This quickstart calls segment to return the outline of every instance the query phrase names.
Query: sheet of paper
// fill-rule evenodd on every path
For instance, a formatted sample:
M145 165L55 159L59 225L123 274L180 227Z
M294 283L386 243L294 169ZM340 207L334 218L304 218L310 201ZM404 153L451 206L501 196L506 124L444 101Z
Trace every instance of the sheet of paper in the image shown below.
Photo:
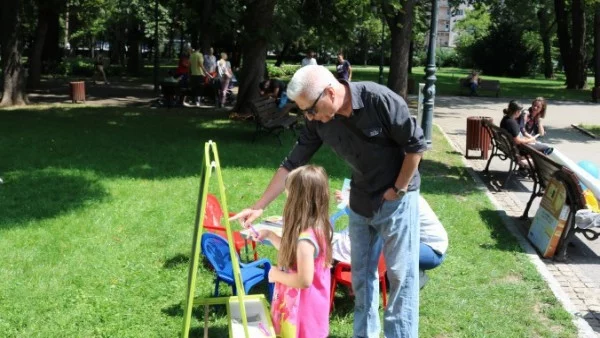
M343 209L347 206L349 202L350 186L350 179L346 178L345 177L341 191L342 193L342 200L337 206L338 209Z

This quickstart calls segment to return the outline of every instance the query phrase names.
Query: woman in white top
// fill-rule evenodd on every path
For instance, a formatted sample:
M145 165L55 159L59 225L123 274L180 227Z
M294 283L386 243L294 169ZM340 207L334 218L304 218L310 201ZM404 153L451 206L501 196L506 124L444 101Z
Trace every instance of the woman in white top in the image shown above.
M420 238L419 266L420 274L420 288L424 286L428 279L424 271L433 269L441 265L444 260L448 246L448 237L447 232L426 200L420 194L419 199L419 216ZM332 245L332 258L336 261L350 263L351 259L350 240L348 229L347 228L333 234ZM336 199L341 200L341 191L336 191Z
M225 105L227 92L230 82L233 76L230 62L226 60L228 58L226 53L221 53L221 57L217 63L217 69L220 82L219 103L219 107L223 107Z

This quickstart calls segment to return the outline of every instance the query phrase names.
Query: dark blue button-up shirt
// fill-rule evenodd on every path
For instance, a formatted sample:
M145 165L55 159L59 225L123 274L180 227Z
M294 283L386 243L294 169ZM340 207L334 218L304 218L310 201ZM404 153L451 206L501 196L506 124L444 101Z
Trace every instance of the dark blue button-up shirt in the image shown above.
M287 169L292 170L307 163L323 143L329 145L352 169L352 179L350 197L350 207L357 213L369 218L381 207L384 192L393 186L399 174L406 153L420 153L426 150L426 145L422 130L410 115L407 104L404 99L386 87L372 82L349 82L341 81L349 86L352 102L352 115L348 118L338 115L332 120L326 123L315 121L306 121L306 125L293 148L281 165ZM410 181L408 191L418 190L420 186L420 176L418 170Z

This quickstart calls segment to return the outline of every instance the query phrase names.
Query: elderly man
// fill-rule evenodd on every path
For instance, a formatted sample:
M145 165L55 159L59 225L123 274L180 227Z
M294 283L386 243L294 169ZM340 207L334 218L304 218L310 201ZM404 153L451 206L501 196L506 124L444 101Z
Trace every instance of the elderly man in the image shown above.
M325 142L353 169L350 196L349 228L351 243L352 284L355 294L354 337L379 337L380 327L378 312L379 296L377 272L378 259L383 248L390 285L390 297L384 316L384 333L386 337L418 337L419 290L418 285L419 236L418 203L420 177L417 168L426 146L422 131L411 116L404 100L386 87L370 82L349 82L337 79L323 66L310 65L301 68L296 72L288 85L287 94L304 112L307 122L297 142L272 179L262 196L252 207L243 210L231 219L240 219L245 227L262 214L264 208L282 192L287 174L292 170L308 162L312 156Z

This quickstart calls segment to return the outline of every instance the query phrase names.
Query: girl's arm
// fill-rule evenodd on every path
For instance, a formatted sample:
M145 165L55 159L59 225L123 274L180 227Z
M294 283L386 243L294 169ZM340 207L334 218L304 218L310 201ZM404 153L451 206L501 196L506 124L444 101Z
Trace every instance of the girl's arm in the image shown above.
M545 134L545 132L542 121L544 121L540 118L539 117L537 121L538 125L538 131L540 136L544 136Z
M314 261L315 247L309 242L305 240L301 240L298 244L297 249L297 273L287 273L278 269L271 269L269 273L269 282L277 282L289 287L298 288L307 288L311 286L313 282L314 272Z

